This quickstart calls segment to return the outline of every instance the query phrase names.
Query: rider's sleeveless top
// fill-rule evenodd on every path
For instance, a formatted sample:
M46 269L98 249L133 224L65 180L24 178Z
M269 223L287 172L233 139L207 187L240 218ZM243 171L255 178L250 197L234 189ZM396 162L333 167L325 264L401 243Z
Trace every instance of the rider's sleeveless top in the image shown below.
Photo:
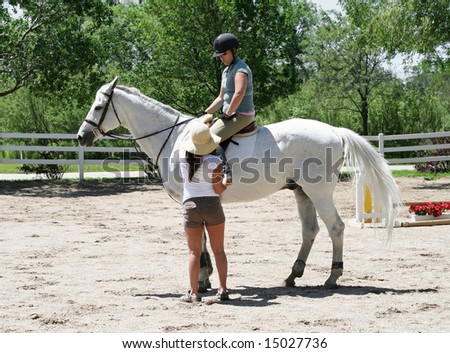
M235 84L234 80L237 72L244 72L247 76L247 84L246 91L244 97L242 101L236 110L236 113L247 115L248 114L254 114L255 110L253 100L253 77L252 72L248 65L241 59L237 56L232 64L231 64L225 68L222 74L222 88L224 95L223 112L227 112L228 108L230 104L235 91Z

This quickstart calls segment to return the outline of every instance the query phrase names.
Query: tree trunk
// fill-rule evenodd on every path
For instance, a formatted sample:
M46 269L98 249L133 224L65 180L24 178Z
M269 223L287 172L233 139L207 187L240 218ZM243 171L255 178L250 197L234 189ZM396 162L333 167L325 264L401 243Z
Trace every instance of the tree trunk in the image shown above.
M368 120L369 110L369 106L368 102L367 97L363 97L361 103L361 117L362 123L363 135L367 136L368 134Z

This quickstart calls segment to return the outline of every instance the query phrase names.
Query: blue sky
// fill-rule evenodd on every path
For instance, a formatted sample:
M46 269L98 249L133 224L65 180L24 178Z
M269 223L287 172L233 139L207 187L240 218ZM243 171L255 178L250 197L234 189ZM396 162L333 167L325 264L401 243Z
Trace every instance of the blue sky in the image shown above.
M310 2L314 3L321 7L324 10L342 10L337 0L310 0Z

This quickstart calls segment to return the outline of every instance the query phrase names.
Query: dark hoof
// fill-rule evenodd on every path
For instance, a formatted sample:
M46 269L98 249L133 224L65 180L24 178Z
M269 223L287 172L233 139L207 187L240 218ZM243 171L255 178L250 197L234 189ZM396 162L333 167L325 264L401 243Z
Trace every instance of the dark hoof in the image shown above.
M201 281L199 281L198 284L198 289L199 293L206 293L208 290L208 286L205 282Z
M334 290L339 288L339 286L338 285L334 283L334 284L325 283L324 285L325 289Z
M285 281L285 286L288 287L295 287L295 280L292 278L287 278Z

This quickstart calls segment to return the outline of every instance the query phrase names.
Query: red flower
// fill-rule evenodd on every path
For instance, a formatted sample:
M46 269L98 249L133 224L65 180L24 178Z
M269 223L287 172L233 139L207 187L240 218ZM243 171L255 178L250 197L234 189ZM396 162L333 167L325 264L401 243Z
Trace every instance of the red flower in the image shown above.
M450 202L438 202L436 203L428 202L424 204L414 204L410 206L409 211L411 213L413 213L417 215L433 215L434 217L438 217L442 215L443 212L448 211L450 210Z

